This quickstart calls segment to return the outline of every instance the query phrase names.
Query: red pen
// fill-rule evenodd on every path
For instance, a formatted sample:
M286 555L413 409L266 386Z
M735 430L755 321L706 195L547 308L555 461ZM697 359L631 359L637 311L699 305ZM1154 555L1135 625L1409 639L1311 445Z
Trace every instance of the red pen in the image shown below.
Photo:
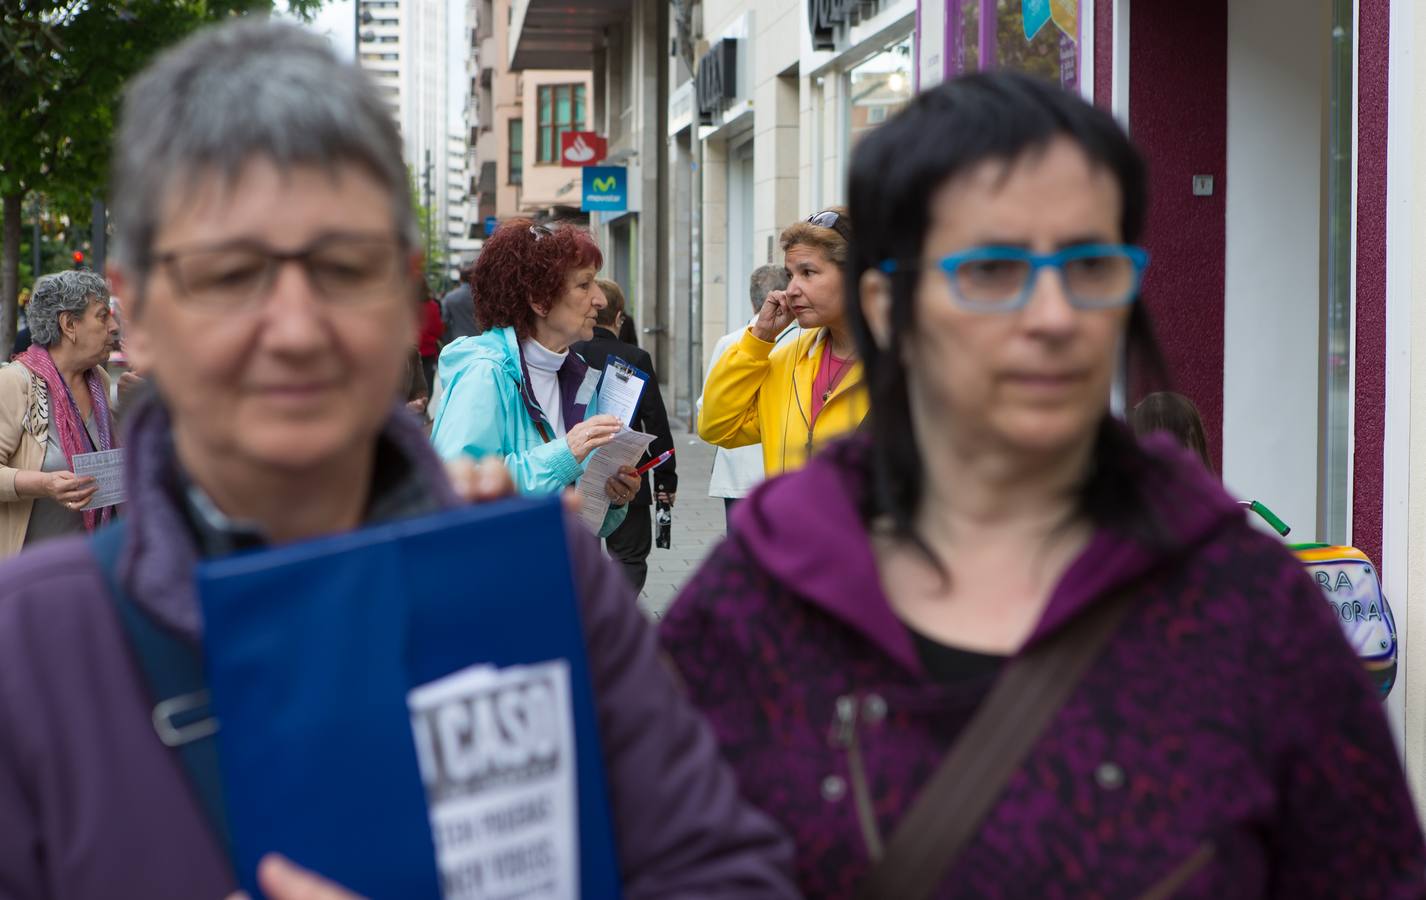
M642 475L668 461L674 454L674 449L668 450L636 469L636 475Z

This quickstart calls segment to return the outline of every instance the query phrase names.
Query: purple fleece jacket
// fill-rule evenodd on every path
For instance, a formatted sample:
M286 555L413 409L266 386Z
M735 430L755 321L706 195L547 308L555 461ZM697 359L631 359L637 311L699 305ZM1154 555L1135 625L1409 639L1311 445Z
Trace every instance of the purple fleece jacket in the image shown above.
M1426 849L1382 710L1320 591L1278 541L1249 527L1240 509L1199 465L1158 445L1156 459L1122 475L1139 482L1169 533L1159 550L1101 531L1059 582L1027 646L1043 639L1115 589L1134 581L1137 603L1017 773L942 885L939 898L1136 897L1179 871L1190 877L1174 897L1415 898L1426 896ZM803 470L765 484L735 511L731 535L694 576L661 626L661 637L697 704L708 716L747 796L794 836L798 884L808 897L849 897L870 866L869 844L889 836L988 690L994 673L944 687L927 676L907 630L887 602L856 502L868 480L865 438L854 438L819 457Z
M114 897L221 900L236 887L175 755L160 744L153 730L142 683L89 549L81 539L45 545L0 566L0 899L25 900ZM792 897L789 846L768 819L744 803L708 729L677 691L622 574L601 557L594 539L575 526L568 531L594 683L626 897ZM201 627L190 573L198 552L174 492L176 466L164 411L155 404L135 412L128 438L128 546L119 571L135 600L163 623L196 639ZM409 460L441 506L455 503L438 462L414 423L399 415L388 424L386 436ZM471 585L471 601L479 603L479 584Z

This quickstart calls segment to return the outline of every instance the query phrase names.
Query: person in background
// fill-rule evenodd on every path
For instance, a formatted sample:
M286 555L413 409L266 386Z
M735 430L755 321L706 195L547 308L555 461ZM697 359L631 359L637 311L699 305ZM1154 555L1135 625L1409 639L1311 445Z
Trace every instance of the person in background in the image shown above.
M397 400L420 322L412 297L421 280L420 244L399 134L384 100L356 67L338 60L326 39L290 24L240 19L200 32L162 54L126 89L115 145L110 204L115 234L108 271L125 303L128 349L155 387L131 415L126 433L128 502L115 565L102 567L89 540L56 540L0 565L0 895L10 900L68 897L226 898L236 889L234 871L177 753L155 733L151 698L106 581L106 572L126 590L135 614L197 647L204 629L194 582L199 562L243 549L286 544L453 508L460 501L424 434ZM792 897L786 838L744 802L703 721L682 698L622 574L572 519L564 541L543 551L570 570L585 641L625 898ZM287 897L293 873L269 859L262 882ZM465 589L471 604L482 603L481 572L472 572Z
M733 505L766 477L761 444L751 444L731 449L720 447L716 449L709 485L709 496L724 499L725 517L730 524ZM769 295L775 291L785 291L788 285L787 270L782 266L764 265L754 270L750 277L749 289L753 313L753 323ZM714 345L708 366L709 375L724 354L748 330L747 325L720 338ZM773 343L779 344L799 327L790 322ZM700 413L704 402L702 393L696 403ZM705 392L708 378L705 374Z
M98 489L94 479L73 474L73 457L78 454L110 450L117 446L110 406L109 378L103 367L118 338L118 326L109 309L109 292L104 278L89 270L68 270L37 279L29 305L29 320L36 341L10 365L0 366L0 559L51 538L93 530L112 516L113 507L81 511Z
M821 445L856 428L867 412L867 394L860 357L851 336L844 307L844 268L853 225L845 208L833 208L815 214L783 230L780 240L790 281L787 290L770 292L764 299L753 323L710 369L705 382L697 429L704 441L729 449L762 442L765 473L774 475L800 468ZM778 345L778 337L794 322L803 328L795 340Z
M625 316L626 299L618 284L604 279L596 279L596 287L605 298L605 305L598 310L592 339L573 346L591 367L605 371L609 356L616 356L648 375L635 419L630 425L634 430L653 435L654 439L640 462L640 466L674 447L668 418L650 353L619 339L617 334ZM677 488L676 457L670 459L642 477L637 495L630 503L625 521L605 539L608 550L623 566L636 592L641 592L647 579L649 555L652 549L652 508L655 493L659 501L673 506ZM650 476L654 486L651 493Z
M629 346L638 347L638 329L633 319L626 314L622 319L617 333L618 339Z
M1208 450L1206 434L1201 418L1194 404L1184 395L1169 391L1150 393L1134 407L1127 420L1135 435L1142 438L1155 433L1167 433L1181 446L1195 454L1210 473L1216 471Z
M427 413L429 407L430 395L429 383L426 379L423 360L417 348L412 348L408 355L404 384L400 396L408 410L425 424L429 424Z
M698 706L708 715L747 796L794 835L798 884L807 897L910 896L887 882L915 875L933 897L1424 897L1426 848L1385 714L1321 592L1279 540L1254 530L1217 480L1162 439L1139 442L1109 410L1117 371L1163 371L1139 289L1148 254L1136 247L1148 214L1146 165L1114 118L1073 93L1022 73L996 69L928 88L855 147L848 192L858 231L848 261L851 324L873 385L869 426L791 475L762 484L736 510L734 529L687 586L660 625L665 648ZM1000 725L963 747L972 722ZM934 778L948 756L964 766ZM931 813L905 830L913 806Z
M18 299L19 312L15 340L10 357L16 356L28 349L32 342L30 329L27 316L27 306L30 292L25 290L20 292Z
M449 344L462 337L472 337L481 333L477 325L470 287L466 281L462 279L452 290L445 294L440 303L441 317L444 326L442 343Z
M437 362L442 345L441 338L444 328L441 305L433 298L427 297L421 304L421 326L418 338L418 351L420 355L425 384L428 388L434 381Z
M457 340L442 352L438 374L443 393L434 416L432 439L442 459L502 457L522 494L555 494L577 483L594 451L612 441L624 425L615 417L598 413L597 370L592 370L570 345L592 338L596 314L605 301L594 285L595 274L602 265L602 253L587 232L574 226L540 226L527 219L510 219L487 239L469 277L481 335ZM606 481L605 491L612 504L598 533L605 538L621 524L642 480L627 466Z

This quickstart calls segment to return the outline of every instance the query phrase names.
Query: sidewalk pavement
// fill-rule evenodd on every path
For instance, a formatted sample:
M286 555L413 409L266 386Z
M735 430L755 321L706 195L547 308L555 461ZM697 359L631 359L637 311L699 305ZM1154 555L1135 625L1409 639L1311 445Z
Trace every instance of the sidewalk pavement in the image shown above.
M648 578L639 604L650 617L657 620L673 601L678 591L691 576L701 562L725 535L725 517L723 499L708 497L708 488L715 448L699 439L696 435L675 431L673 435L676 451L679 481L679 488L673 512L670 549L653 548L650 556Z

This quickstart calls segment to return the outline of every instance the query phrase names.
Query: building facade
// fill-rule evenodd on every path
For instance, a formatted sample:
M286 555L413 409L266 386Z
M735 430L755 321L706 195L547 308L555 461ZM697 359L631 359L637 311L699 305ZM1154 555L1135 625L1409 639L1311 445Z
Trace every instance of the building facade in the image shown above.
M558 166L559 134L567 130L587 130L591 121L592 75L586 54L578 59L558 58L556 66L545 68L512 67L510 38L511 0L474 0L472 95L468 124L474 137L474 208L483 235L484 221L522 215L544 218L580 218L578 172Z
M448 39L451 28L445 0L357 0L357 62L370 74L388 103L402 135L403 155L411 175L417 200L428 209L431 221L431 242L440 254L450 258L448 224L453 216L464 217L463 202L451 203L462 183L452 184L448 103L450 91L464 86L451 86L447 64Z

